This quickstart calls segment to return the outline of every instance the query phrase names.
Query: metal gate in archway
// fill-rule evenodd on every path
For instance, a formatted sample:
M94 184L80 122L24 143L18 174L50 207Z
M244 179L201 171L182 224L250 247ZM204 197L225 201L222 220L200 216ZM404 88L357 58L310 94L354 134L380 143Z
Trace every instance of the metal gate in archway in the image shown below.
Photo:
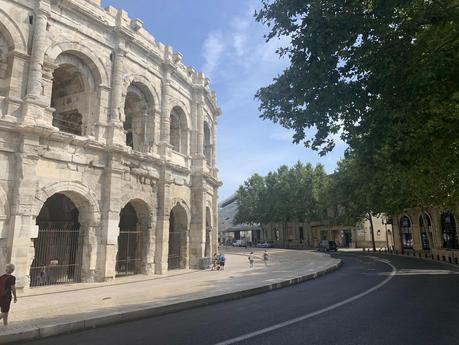
M118 250L116 262L116 272L118 276L128 275L132 275L140 273L141 261L140 245L140 241L141 231L134 229L122 229L119 234L118 241Z
M37 218L36 223L39 229L37 238L33 239L34 251L34 258L30 268L30 286L37 286L61 284L79 282L81 278L82 242L83 240L79 220L79 210L72 201L67 196L57 193L47 199L42 208Z
M78 259L79 249L79 241L80 233L79 229L67 229L39 229L38 237L34 240L35 256L30 271L31 286L55 285L60 284L78 282L79 280L78 274L80 271L80 263Z

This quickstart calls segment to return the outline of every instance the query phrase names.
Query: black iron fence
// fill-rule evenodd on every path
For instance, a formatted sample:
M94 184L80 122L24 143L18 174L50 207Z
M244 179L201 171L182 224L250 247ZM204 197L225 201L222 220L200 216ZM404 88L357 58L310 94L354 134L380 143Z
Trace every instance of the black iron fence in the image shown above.
M35 255L30 271L30 286L54 285L68 283L78 282L80 278L81 257L80 250L80 233L79 229L70 230L68 229L40 229L38 236L34 241Z
M140 241L141 231L126 229L128 230L121 230L118 239L118 250L116 262L116 272L118 276L132 275L140 273L141 263L142 258L141 255Z

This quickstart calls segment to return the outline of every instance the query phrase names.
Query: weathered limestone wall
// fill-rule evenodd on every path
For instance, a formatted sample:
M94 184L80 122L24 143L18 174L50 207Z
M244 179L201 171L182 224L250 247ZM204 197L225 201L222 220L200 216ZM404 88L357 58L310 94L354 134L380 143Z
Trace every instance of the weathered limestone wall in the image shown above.
M11 260L17 265L18 287L29 286L29 269L35 255L34 241L40 234L35 221L47 199L57 193L67 196L78 209L82 240L81 277L82 281L100 281L116 277L120 212L130 202L139 218L137 226L142 235L141 274L163 273L168 270L169 230L171 209L178 205L187 219L182 251L186 253L186 266L196 267L209 246L216 252L218 170L215 165L216 126L219 113L215 95L208 87L209 81L202 73L181 63L182 56L169 47L157 42L142 26L142 20L131 19L125 11L111 7L102 9L99 1L0 0L0 266ZM56 124L64 118L58 116L72 112L81 113L81 136L71 132ZM184 149L177 153L171 144L170 117L173 110L180 114L180 140ZM211 159L204 159L204 121L209 125L211 135L210 144L206 143L212 154ZM206 209L211 211L212 227L206 228ZM143 102L141 107L134 106L136 98ZM125 102L129 94L134 103ZM132 134L133 148L128 145Z

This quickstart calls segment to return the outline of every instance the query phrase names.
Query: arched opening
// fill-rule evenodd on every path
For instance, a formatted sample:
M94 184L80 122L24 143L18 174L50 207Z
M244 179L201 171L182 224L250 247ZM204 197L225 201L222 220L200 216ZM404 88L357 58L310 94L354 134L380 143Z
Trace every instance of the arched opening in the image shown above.
M188 222L186 210L181 205L177 204L170 212L169 227L169 241L168 264L168 270L177 269L186 267L187 252L188 244Z
M170 143L174 151L187 155L188 145L188 134L186 116L182 109L179 107L174 107L170 115Z
M425 250L430 250L430 244L432 240L432 234L431 221L430 217L427 213L423 212L419 217L420 230L421 238L422 249Z
M411 226L411 222L408 216L403 216L400 221L400 231L402 246L403 249L413 249L413 242Z
M148 138L148 133L154 131L149 131L148 127L153 125L154 121L148 121L153 108L151 97L143 85L136 83L132 83L128 88L125 100L124 112L125 114L124 129L126 133L126 145L137 151L146 151L149 146L150 138Z
M142 258L141 241L142 231L140 228L140 222L135 207L130 201L121 211L120 214L118 245L118 250L116 260L116 272L118 276L125 275L132 275L141 273L142 267Z
M51 285L73 282L79 282L81 277L82 241L79 218L80 214L79 210L75 205L72 200L63 194L57 193L50 197L44 204L36 220L39 229L38 236L34 241L35 255L30 270L30 286Z
M12 47L9 45L7 40L0 30L0 96L7 96L9 87L11 71L10 65L11 66L10 52Z
M210 166L212 165L212 151L211 134L210 127L208 123L204 121L204 153L207 164Z
M212 253L211 252L211 242L212 230L212 226L211 211L209 207L206 207L206 231L205 250L205 257L210 257Z
M454 249L459 249L459 246L457 234L456 223L454 215L448 211L442 213L441 216L442 238L443 242L443 248Z
M98 99L95 85L96 81L89 66L85 62L75 55L67 53L63 53L56 58L56 63L59 67L53 72L53 81L51 101L51 107L55 109L53 116L53 126L57 127L60 131L77 135L85 135L90 134L90 126L96 119L96 110L98 106Z

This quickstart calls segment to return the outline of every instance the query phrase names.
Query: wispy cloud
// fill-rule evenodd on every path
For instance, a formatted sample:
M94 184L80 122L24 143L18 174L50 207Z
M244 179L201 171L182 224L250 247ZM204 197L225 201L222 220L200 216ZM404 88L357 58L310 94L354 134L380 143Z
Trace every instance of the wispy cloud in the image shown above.
M206 74L210 79L215 78L214 72L218 66L223 53L225 47L222 32L220 31L216 31L209 33L203 45L202 53L205 59L205 63L203 69Z
M259 88L267 85L287 67L289 60L280 58L276 50L289 44L289 38L283 37L266 42L264 36L267 29L253 18L254 11L259 2L250 0L240 14L230 19L228 25L221 27L219 31L210 32L202 49L206 57L204 71L211 76L211 82L218 92L223 115L219 120L218 137L218 165L220 172L220 177L224 184L220 192L222 198L228 197L251 175L256 172L263 175L283 164L292 165L297 161L316 163L323 162L329 172L334 169L336 157L329 155L325 161L316 153L305 149L303 145L292 145L293 132L269 121L263 121L259 117L258 103L253 97Z

